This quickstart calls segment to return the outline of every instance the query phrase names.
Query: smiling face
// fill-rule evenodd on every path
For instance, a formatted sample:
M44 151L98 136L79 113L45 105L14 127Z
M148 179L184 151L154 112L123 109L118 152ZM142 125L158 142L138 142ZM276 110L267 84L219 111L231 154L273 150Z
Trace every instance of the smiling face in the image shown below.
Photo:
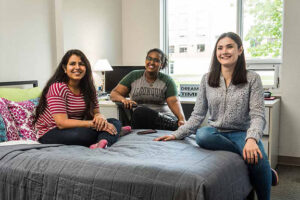
M235 67L239 56L242 54L243 50L242 45L239 49L237 43L235 43L235 41L228 37L223 37L225 38L220 39L218 43L217 44L216 54L217 58L220 63L222 67Z
M65 72L69 78L69 81L76 82L78 82L85 76L86 72L86 67L84 63L82 62L80 57L76 55L72 55L69 59L67 64L65 68L64 67Z
M162 66L161 54L157 52L153 51L154 52L150 52L147 56L145 62L145 67L146 71L151 73L155 72L157 73L160 69Z

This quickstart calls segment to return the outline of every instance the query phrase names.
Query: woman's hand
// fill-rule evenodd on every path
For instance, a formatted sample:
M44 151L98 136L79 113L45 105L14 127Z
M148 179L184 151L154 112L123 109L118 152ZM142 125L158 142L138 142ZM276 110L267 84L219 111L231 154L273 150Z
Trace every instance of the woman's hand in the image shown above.
M138 104L134 101L128 99L124 99L120 101L123 103L124 107L128 109L132 109L132 107L135 103L136 106Z
M116 135L117 133L117 131L114 125L110 123L107 123L107 127L102 130L105 131L112 135Z
M257 144L255 139L251 138L250 138L248 139L247 140L243 150L243 156L244 160L245 160L250 164L257 164L258 162L258 156L259 154L261 160L263 157L261 152Z
M98 113L94 116L93 123L93 128L94 128L98 131L100 131L106 129L108 125L108 123L105 117L99 113Z
M166 141L175 140L176 139L174 135L164 135L166 136L162 136L154 139L154 141Z
M185 124L185 120L178 120L178 127L179 127Z

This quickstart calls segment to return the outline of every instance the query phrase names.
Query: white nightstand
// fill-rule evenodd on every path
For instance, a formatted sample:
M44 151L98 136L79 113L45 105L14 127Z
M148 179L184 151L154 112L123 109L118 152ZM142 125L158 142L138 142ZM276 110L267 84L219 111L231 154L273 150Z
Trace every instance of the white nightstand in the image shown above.
M265 101L265 112L266 122L267 120L266 126L262 140L264 147L269 159L271 167L274 168L276 167L278 160L278 155L279 145L278 147L279 139L279 129L280 109L280 99L274 99L276 100L271 100Z
M102 114L107 118L112 118L119 119L119 113L118 106L113 102L109 100L99 100L98 103L99 101L100 113Z

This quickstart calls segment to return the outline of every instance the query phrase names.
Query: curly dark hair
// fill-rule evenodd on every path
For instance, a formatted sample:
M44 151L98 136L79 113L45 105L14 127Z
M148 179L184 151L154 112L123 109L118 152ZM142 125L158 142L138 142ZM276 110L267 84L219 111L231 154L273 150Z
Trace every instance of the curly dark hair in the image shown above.
M156 52L160 54L161 56L162 65L161 69L164 69L168 64L168 60L166 55L162 50L158 48L153 48L155 49L150 49L147 53L147 57L150 53L155 52Z
M242 41L239 35L235 33L231 32L226 32L228 33L223 33L218 39L215 45L213 53L208 80L208 84L212 87L219 87L220 85L221 64L220 63L217 58L216 52L217 48L217 45L220 40L226 37L230 38L237 44L238 48L240 48L244 45L242 45ZM245 59L244 50L243 50L242 54L239 56L237 61L236 66L232 75L232 84L235 85L240 84L247 83L247 76L246 63Z
M78 56L84 64L86 68L86 73L84 77L80 80L79 86L81 93L83 93L84 100L86 105L86 108L84 114L84 119L92 119L93 117L93 110L96 106L97 99L96 96L96 90L94 84L92 73L91 66L89 61L82 51L75 49L73 49L66 52L56 70L52 77L49 79L47 83L42 92L40 100L35 112L35 113L34 123L36 123L39 117L45 110L47 106L47 103L46 96L48 92L50 86L54 83L61 82L68 83L69 79L67 75L64 70L66 67L71 56L74 55Z

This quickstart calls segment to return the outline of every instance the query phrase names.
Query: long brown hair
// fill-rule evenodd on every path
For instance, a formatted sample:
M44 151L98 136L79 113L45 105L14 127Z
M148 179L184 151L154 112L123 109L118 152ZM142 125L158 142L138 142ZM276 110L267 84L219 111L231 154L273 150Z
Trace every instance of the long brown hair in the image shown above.
M220 40L226 37L227 37L231 38L237 45L239 50L243 46L242 43L241 38L236 33L230 32L226 32L228 33L223 33L218 39L215 45L213 53L208 80L208 82L209 86L214 87L219 87L220 85L221 64L220 63L217 58L216 52L217 48L217 45ZM247 83L247 76L246 63L245 59L244 50L243 50L242 54L239 56L237 61L236 66L232 75L232 84L236 85L239 84Z
M45 110L47 106L47 103L46 96L48 92L50 86L54 83L61 82L68 83L69 79L67 75L64 71L68 63L69 59L72 55L75 55L79 57L84 64L86 68L86 73L84 77L80 80L79 86L81 93L83 93L84 100L86 105L86 108L84 114L84 118L87 119L92 119L93 117L93 110L96 106L97 99L96 98L96 92L95 87L93 81L91 66L89 61L82 51L75 49L73 49L66 52L56 70L52 77L49 79L47 83L42 92L41 99L40 97L39 103L36 109L34 123L36 123L39 117Z

